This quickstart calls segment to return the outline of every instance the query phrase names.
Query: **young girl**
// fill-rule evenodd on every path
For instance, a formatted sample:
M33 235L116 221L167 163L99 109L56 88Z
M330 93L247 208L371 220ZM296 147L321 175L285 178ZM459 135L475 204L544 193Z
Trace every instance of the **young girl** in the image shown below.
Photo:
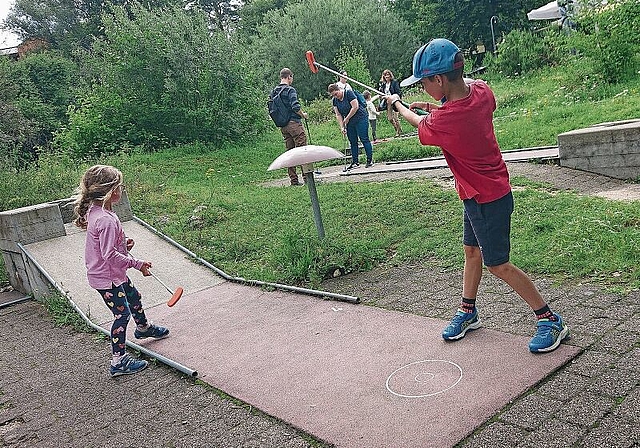
M372 101L371 93L366 90L362 93L366 101L368 116L369 123L371 128L372 138L372 142L375 143L377 142L376 132L377 122L377 117L381 114L376 108Z
M141 296L125 273L130 267L140 270L145 277L152 274L148 271L153 265L149 262L134 258L129 252L135 243L126 237L119 219L112 209L112 205L120 201L124 187L122 173L114 167L102 165L95 165L86 171L80 183L74 209L76 216L75 225L86 230L85 261L89 285L96 289L114 316L114 321L111 328L112 359L109 373L114 376L137 373L147 367L147 361L135 359L125 352L126 330L131 315L137 325L134 335L139 339L150 337L158 339L168 336L169 330L148 322L141 303Z

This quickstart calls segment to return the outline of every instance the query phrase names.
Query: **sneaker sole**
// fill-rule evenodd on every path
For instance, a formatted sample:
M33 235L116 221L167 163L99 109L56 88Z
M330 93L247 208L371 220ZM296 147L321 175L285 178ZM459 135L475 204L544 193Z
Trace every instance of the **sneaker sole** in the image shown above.
M554 344L546 348L533 350L529 350L533 353L546 353L554 350L560 345L563 340L569 338L569 327L565 325L559 336Z
M443 334L443 339L449 341L458 340L464 337L467 332L473 330L477 329L481 327L481 321L479 317L478 320L475 322L466 327L462 332L455 336L449 337L445 337Z
M160 340L166 338L171 334L167 333L166 335L158 337L150 336L136 336L134 333L134 337L137 339L144 339L151 338L156 340Z

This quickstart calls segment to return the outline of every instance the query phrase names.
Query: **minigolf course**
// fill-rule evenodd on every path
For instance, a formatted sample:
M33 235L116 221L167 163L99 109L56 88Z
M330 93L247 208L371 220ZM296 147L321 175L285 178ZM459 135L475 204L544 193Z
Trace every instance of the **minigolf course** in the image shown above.
M133 217L126 202L118 211L127 235L137 241L133 251L154 264L154 271L170 288L183 287L185 292L173 308L165 304L171 295L160 283L131 269L131 277L141 292L148 318L171 329L170 337L162 340L134 340L132 323L128 327L129 339L142 347L186 367L205 382L327 442L340 447L451 447L493 416L500 409L577 355L581 349L563 344L551 354L535 355L527 351L528 338L486 329L475 330L460 342L444 342L440 335L445 321L358 304L325 299L321 291L309 294L300 291L255 287L209 267ZM0 245L15 288L38 297L54 282L97 327L110 328L112 317L95 291L87 285L84 266L84 234L68 223L68 204L60 202L0 213Z

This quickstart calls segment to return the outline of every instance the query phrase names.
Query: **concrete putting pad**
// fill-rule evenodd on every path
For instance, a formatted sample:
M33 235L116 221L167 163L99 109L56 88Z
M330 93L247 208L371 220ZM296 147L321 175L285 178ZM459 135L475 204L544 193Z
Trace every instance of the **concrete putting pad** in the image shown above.
M84 253L86 233L68 223L65 227L67 235L27 245L26 249L33 255L38 262L65 290L70 291L74 302L94 322L100 325L112 322L113 316L105 305L96 291L88 285L84 260ZM134 239L135 243L132 253L138 258L150 261L153 265L153 271L169 288L184 287L184 296L226 281L207 268L191 261L186 254L134 221L126 221L122 223L127 237ZM172 295L157 281L151 277L145 277L136 269L129 269L127 273L143 296L143 305L147 309L157 305L164 305Z
M184 297L172 308L158 306L153 309L154 318L170 327L171 336L165 340L137 341L142 345L196 370L204 381L287 422L337 446L350 447L449 447L465 437L509 402L579 353L580 348L563 345L551 354L533 355L528 350L528 338L482 329L471 332L462 341L444 342L440 335L444 321L367 306L327 301L298 294L276 291L271 292L226 282Z

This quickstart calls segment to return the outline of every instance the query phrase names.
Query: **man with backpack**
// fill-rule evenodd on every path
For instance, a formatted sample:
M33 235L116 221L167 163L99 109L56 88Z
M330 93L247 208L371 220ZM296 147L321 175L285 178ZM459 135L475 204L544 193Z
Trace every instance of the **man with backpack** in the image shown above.
M284 139L286 151L296 147L307 145L307 138L301 120L302 118L307 119L308 114L302 111L300 103L298 99L296 89L291 86L293 79L293 72L288 68L283 68L280 72L280 84L273 89L269 96L268 105L269 113L275 124L280 129ZM289 167L288 172L291 186L295 186L304 185L300 182L296 171L296 167Z

